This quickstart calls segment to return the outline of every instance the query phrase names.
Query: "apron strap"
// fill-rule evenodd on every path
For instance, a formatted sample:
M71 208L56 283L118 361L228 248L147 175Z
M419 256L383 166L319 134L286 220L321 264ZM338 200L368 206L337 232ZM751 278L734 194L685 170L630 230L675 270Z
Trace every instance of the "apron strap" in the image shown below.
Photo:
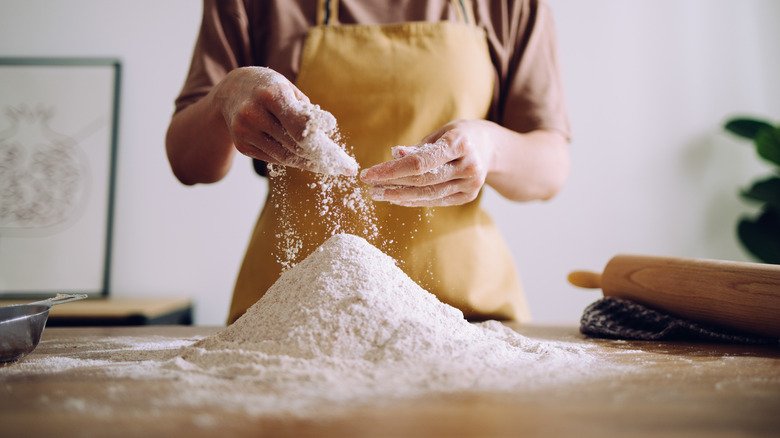
M321 0L318 2L317 15L317 25L339 25L338 14L338 8L339 4L338 0Z
M339 0L319 0L317 10L316 25L339 25L338 13ZM474 17L473 5L471 0L451 0L450 2L460 22L473 25L476 21Z
M471 0L451 0L451 4L455 10L456 14L460 21L466 24L475 24L476 22L473 9L473 5Z

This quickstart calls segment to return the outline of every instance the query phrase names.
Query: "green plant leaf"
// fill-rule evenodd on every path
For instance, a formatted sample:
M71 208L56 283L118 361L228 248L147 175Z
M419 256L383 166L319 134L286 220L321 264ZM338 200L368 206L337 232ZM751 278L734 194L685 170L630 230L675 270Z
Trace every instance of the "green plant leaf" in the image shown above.
M759 130L756 134L754 141L758 155L780 167L780 127L776 128L772 127L766 128L766 127Z
M730 120L725 124L724 128L728 131L738 136L749 139L754 139L759 130L766 127L772 128L771 124L765 121L756 119L746 118L735 118Z
M766 263L775 264L780 264L780 212L768 205L757 218L750 218L744 217L738 222L737 233L739 238L744 247L751 253L760 260Z
M778 211L780 211L780 177L774 176L758 181L757 181L747 190L741 192L741 196L747 199L756 201L765 202L769 204Z

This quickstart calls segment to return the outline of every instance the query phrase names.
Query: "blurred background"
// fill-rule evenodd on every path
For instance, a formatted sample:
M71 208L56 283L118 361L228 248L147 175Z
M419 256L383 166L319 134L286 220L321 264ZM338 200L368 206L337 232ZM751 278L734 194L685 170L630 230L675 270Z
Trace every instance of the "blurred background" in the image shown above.
M551 202L512 204L488 189L484 202L506 236L523 279L536 322L576 324L585 306L599 298L601 292L576 289L565 282L568 272L577 269L601 270L613 255L625 253L751 261L734 234L737 218L756 209L738 197L739 190L771 169L757 157L750 144L725 132L721 126L732 116L745 115L780 122L780 2L770 0L549 0L555 20L573 131L571 146L573 167L566 189ZM192 297L197 325L224 325L234 280L250 233L266 193L266 183L253 174L249 161L239 158L228 178L216 184L185 187L172 176L165 156L164 137L175 99L185 77L200 20L201 3L193 0L137 0L130 2L95 0L0 0L0 57L113 57L121 59L123 71L119 127L117 185L110 288L112 297Z

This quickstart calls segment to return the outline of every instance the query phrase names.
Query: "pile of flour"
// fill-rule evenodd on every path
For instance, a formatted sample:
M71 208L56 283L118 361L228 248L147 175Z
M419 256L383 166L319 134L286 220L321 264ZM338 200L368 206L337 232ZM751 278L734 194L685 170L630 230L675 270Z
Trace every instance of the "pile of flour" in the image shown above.
M41 412L89 412L95 415L153 418L173 409L208 413L198 417L205 428L217 423L209 415L242 413L254 416L328 416L348 407L392 403L414 397L434 397L452 393L489 392L527 396L530 391L549 391L561 386L627 372L624 368L609 363L589 351L596 346L526 338L496 321L473 324L466 321L460 311L439 301L404 274L388 256L359 236L338 233L286 273L237 322L206 338L190 339L158 337L87 339L80 336L58 341L57 354L33 355L10 367L0 368L0 380L50 374L71 381L99 379L103 384L92 388L90 396L53 391L41 396L34 408ZM140 380L156 382L153 386L136 384Z
M360 237L348 234L339 234L332 237L307 258L283 274L261 299L234 323L216 334L183 349L167 366L197 374L230 379L241 379L261 385L260 392L274 395L272 404L278 408L288 402L313 405L326 400L340 402L406 397L433 392L470 391L498 391L539 388L582 378L595 359L579 346L561 343L540 342L524 337L496 321L474 324L467 322L460 311L441 302L410 279L392 259Z

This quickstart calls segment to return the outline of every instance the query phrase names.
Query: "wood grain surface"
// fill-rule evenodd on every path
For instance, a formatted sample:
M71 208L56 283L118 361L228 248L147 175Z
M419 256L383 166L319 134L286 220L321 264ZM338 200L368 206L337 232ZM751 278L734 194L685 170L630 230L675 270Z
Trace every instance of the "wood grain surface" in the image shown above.
M780 349L776 346L755 346L615 341L586 339L573 327L514 326L516 330L530 338L570 342L594 347L597 354L617 364L640 365L638 371L606 379L559 386L540 391L509 393L461 393L421 397L409 400L376 400L356 407L324 406L317 415L274 417L252 416L227 410L161 406L155 403L156 395L179 390L188 383L174 380L134 380L119 376L112 377L86 371L58 376L30 371L12 376L7 372L13 364L0 369L0 434L4 437L30 436L83 437L127 436L134 437L182 436L363 437L650 437L777 437L780 432ZM30 357L67 356L70 349L91 348L90 354L97 358L110 357L110 352L96 350L96 339L161 336L185 339L213 334L218 328L160 326L112 328L46 328L40 346ZM61 409L63 399L91 399L106 408L97 410ZM104 391L107 384L122 389L114 393Z

